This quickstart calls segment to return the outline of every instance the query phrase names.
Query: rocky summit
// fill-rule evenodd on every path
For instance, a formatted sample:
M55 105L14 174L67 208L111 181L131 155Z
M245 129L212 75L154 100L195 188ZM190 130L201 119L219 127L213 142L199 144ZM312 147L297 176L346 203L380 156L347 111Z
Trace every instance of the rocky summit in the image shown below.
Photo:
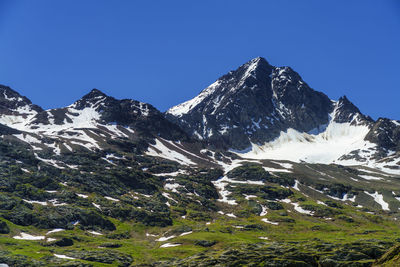
M308 132L329 122L329 114L334 110L334 103L325 95L310 88L301 78L298 74L288 67L277 68L272 66L263 58L256 58L223 76L193 99L169 109L166 113L168 118L180 125L192 135L202 140L208 140L216 142L222 141L229 147L237 149L245 149L252 143L262 143L272 140L278 136L281 131L291 128L304 132Z
M193 138L207 142L211 147L227 149L233 151L245 153L247 157L268 158L275 153L281 160L288 159L299 161L309 161L314 162L312 155L292 157L282 152L282 147L288 145L288 152L301 143L302 148L308 150L315 150L318 145L317 154L323 153L331 145L342 148L333 155L329 155L327 159L320 157L316 162L325 163L339 162L345 164L368 163L375 166L377 161L386 159L399 151L391 140L396 140L395 132L400 130L398 121L380 119L376 122L368 116L362 114L359 109L344 96L337 101L329 99L326 95L311 88L302 79L299 74L289 67L273 67L263 58L256 58L223 76L192 99L169 109L166 113L166 118L179 125ZM389 168L398 169L398 160L394 162L388 160ZM352 146L348 144L349 139L353 141L359 145Z
M130 99L116 99L95 88L69 106L45 110L7 86L0 85L0 265L9 266L328 266L395 266L399 265L400 216L400 121L386 118L375 120L364 114L345 96L335 100L311 88L291 67L275 67L259 56L223 76L192 99L171 108L164 113L149 104Z

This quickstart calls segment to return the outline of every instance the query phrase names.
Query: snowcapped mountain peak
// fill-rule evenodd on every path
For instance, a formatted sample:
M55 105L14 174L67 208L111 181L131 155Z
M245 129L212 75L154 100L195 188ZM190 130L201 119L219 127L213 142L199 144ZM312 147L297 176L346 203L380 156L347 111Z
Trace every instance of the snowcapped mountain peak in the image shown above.
M23 96L20 95L20 94L9 87L8 86L0 85L0 110L1 114L8 113L13 113L17 112L28 113L28 111L37 111L35 112L43 111L41 110L43 109L36 105L33 105L31 101L27 98Z
M256 58L223 76L191 100L170 109L166 114L167 118L181 126L189 135L208 142L214 145L232 149L232 151L248 151L242 156L260 159L265 157L270 158L289 159L299 161L352 164L373 162L373 158L380 159L388 156L393 151L400 150L395 144L400 137L400 124L383 120L377 124L370 117L363 115L359 109L345 96L336 101L331 100L324 94L309 87L299 74L289 67L274 67L262 58ZM325 153L329 149L333 153ZM297 154L291 150L298 150Z
M0 123L11 127L18 128L27 120L28 120L44 109L36 105L33 105L31 101L27 98L21 95L9 87L8 86L0 85Z
M263 62L268 63L266 59L260 56L255 58L254 58L247 62L246 64L249 64Z
M337 102L338 108L342 108L345 107L349 109L351 109L355 112L360 113L360 110L348 99L346 95L340 97L338 101Z
M266 66L270 66L270 65L266 59L262 57L257 57L248 61L239 67L239 69L244 69L248 71L249 72L256 70L259 67Z
M373 123L373 121L370 117L363 115L359 109L344 95L345 96L340 97L338 101L335 104L335 108L334 121L340 123L350 123L353 125L368 125L372 123Z
M255 58L223 76L193 99L169 109L166 113L167 118L180 126L191 136L207 142L214 146L231 149L246 157L259 159L268 158L311 162L349 164L371 164L379 160L386 160L382 168L400 169L400 163L393 155L400 152L400 122L381 118L376 122L368 116L363 115L359 109L345 96L336 101L331 100L324 93L313 90L291 67L273 67L264 58Z
M260 68L267 66L271 66L270 65L266 59L262 57L259 57L252 59L246 63L239 67L240 68L246 69L246 72L249 73L256 71L259 67Z
M266 77L267 79L273 67L262 57L257 57L240 66L237 70L229 72L229 73L221 77L215 82L200 92L200 94L190 100L175 106L167 110L166 114L170 116L181 117L194 109L204 109L213 110L215 112L223 105L225 101L229 101L228 95L248 88L257 88L259 81L267 82ZM210 103L205 108L202 104L207 103L206 102Z
M256 143L262 143L278 136L281 130L292 128L302 131L309 131L329 122L328 115L333 109L331 100L325 95L312 89L304 82L298 74L289 67L273 67L263 58L259 57L251 60L220 78L193 99L169 109L166 113L167 118L174 122L179 124L191 135L204 140L214 140L218 143L225 144L236 149L243 149L249 146L251 142Z
M112 98L101 91L97 89L92 89L89 93L83 96L82 98L75 102L71 105L69 107L78 109L82 109L90 107L97 108L108 99Z
M90 97L95 97L100 95L103 96L108 96L100 90L95 88L94 88L85 96Z
M101 91L97 89L92 89L90 92L82 97L81 100L90 101L96 101L96 100L108 98L109 96L104 93Z
M100 117L106 121L109 121L108 117L111 113L116 114L123 111L124 112L130 114L134 117L139 116L145 117L156 111L154 107L149 104L138 101L131 99L125 99L119 100L107 95L101 91L97 89L92 89L89 93L85 95L80 99L75 102L71 105L67 107L70 112L74 113L73 109L74 110L85 110L83 109L92 110L99 115L94 116L99 120Z
M238 86L235 88L239 88L246 85L250 87L255 85L254 84L255 80L260 79L262 79L270 75L272 68L272 67L267 61L267 60L261 57L257 57L249 61L241 66L235 71L231 74L237 74L235 75L239 82L238 81Z

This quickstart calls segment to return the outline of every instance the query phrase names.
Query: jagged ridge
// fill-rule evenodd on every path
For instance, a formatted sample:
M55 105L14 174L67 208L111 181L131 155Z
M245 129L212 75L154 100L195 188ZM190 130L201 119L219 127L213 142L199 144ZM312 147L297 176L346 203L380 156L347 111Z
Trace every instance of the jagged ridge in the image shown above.
M344 164L364 164L391 156L398 148L392 140L397 140L396 124L377 122L361 113L359 109L344 96L337 101L330 100L325 94L316 91L309 87L295 71L289 67L273 67L264 59L259 57L252 60L223 76L193 99L169 109L166 113L167 118L178 124L192 136L206 141L213 146L221 146L238 151L255 152L244 155L255 158L270 158L276 148L280 148L284 142L290 151L291 143L310 143L321 142L321 151L315 151L309 146L301 147L315 154L313 161L325 163L340 162ZM322 154L330 149L324 149L325 140L330 140L334 148L336 142L341 141L337 146L342 148L333 156L326 157ZM281 155L280 159L293 159L289 152ZM309 161L310 156L303 156L295 159ZM400 160L392 161L391 167L398 165ZM263 155L265 149L271 152ZM383 128L377 138L379 128ZM297 145L293 144L292 148L296 149ZM353 146L356 141L359 146Z

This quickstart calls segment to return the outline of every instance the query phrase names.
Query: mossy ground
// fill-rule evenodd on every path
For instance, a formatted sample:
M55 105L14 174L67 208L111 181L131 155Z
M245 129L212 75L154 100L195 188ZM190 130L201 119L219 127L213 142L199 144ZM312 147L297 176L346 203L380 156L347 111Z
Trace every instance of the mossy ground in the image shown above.
M368 214L352 206L342 205L340 211L340 215L333 215L331 219L314 217L296 212L291 204L283 203L284 210L269 210L265 218L273 222L279 222L279 226L262 222L260 217L255 215L244 218L232 218L214 213L210 224L206 221L195 221L178 217L173 220L173 225L166 227L150 227L136 222L123 222L111 218L117 229L111 233L129 233L128 238L124 239L116 239L104 232L102 236L93 235L78 227L49 235L53 238L59 239L63 237L70 238L74 241L74 245L67 247L50 246L46 241L37 241L19 240L11 238L21 232L25 232L34 235L45 235L48 230L40 230L31 226L23 227L4 220L9 225L11 232L0 237L0 249L9 252L14 255L22 255L41 261L57 254L65 255L73 257L75 251L97 251L112 250L131 256L134 264L153 263L157 261L165 261L184 258L204 252L220 252L248 244L276 242L290 244L302 243L305 251L308 246L318 246L318 244L327 243L332 244L336 250L348 244L362 240L378 240L393 244L400 238L400 228L398 223L386 214L374 215ZM199 240L216 241L212 247L203 247L195 244ZM92 261L72 260L91 264L95 266L114 266L114 263L108 264ZM162 236L176 235L178 237L162 242L154 241ZM307 198L302 204L314 205L318 207L327 208ZM174 247L159 248L163 243L178 243L182 245ZM121 247L111 248L100 248L107 243L117 244ZM191 229L191 234L180 236L182 229ZM341 216L347 216L352 218L353 222L344 221ZM296 192L292 197L293 201L302 195Z
M397 221L399 204L392 191L400 192L396 177L380 181L356 182L348 177L356 179L354 172L335 166L295 164L291 173L268 174L262 167L253 164L230 171L231 178L240 181L263 181L263 185L247 184L231 184L227 186L238 205L229 205L218 201L219 195L212 183L224 174L222 170L210 168L190 169L167 161L121 153L127 159L115 165L105 162L96 154L70 154L68 164L81 165L80 169L58 169L38 163L28 153L22 167L7 157L0 163L0 219L8 224L11 233L0 234L0 262L12 258L29 266L56 266L81 263L90 266L125 266L163 262L167 265L180 265L175 261L193 256L210 264L215 261L245 264L231 257L236 254L243 254L241 260L250 259L261 263L271 260L281 262L289 258L300 263L301 257L317 259L321 255L329 255L328 259L371 263L400 238L400 226ZM73 245L61 247L45 240L36 241L20 240L12 238L22 232L44 237L53 228L67 229L47 236L59 240L66 238L73 240ZM392 211L382 211L380 206L369 196L362 191L381 191ZM47 201L55 198L66 206L30 204L23 200ZM331 198L344 193L356 194L356 202L335 200ZM187 174L170 177L155 174L181 170ZM179 184L177 191L167 190L165 186L167 179L172 179L171 183ZM312 216L298 212L292 202L313 213ZM54 254L77 258L73 260L57 259ZM11 156L17 153L14 146L6 146ZM155 240L173 235L177 237L161 242ZM321 171L327 174L331 180L321 180ZM295 180L300 181L300 191L293 188ZM175 247L160 247L166 243L181 244ZM266 216L259 216L263 207L268 207ZM365 251L358 255L364 246L375 253ZM111 201L105 197L119 198L119 202ZM99 231L103 235L94 235L88 231ZM81 223L74 226L70 223L81 219ZM254 249L258 255L245 254ZM279 225L263 222L263 218ZM267 166L276 167L270 162L265 162ZM282 199L290 199L291 203L283 202ZM86 194L86 199L76 194ZM252 199L247 199L246 195L252 195ZM327 193L320 193L324 187ZM93 203L102 207L96 209Z

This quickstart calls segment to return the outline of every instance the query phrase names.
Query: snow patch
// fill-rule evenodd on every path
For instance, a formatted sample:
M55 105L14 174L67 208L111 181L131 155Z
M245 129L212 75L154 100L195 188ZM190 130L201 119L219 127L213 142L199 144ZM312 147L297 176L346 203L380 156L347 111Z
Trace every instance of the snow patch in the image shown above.
M374 176L368 175L359 175L357 176L364 178L362 179L371 180L382 180L382 178Z
M25 240L44 240L45 238L45 236L36 236L21 232L20 235L16 236L13 236L14 239Z
M23 201L31 204L37 204L45 206L46 206L49 204L45 201L36 201L23 199Z
M77 258L70 257L65 255L59 254L53 254L55 257L63 259L69 259L73 260Z
M107 196L103 197L111 201L118 202L121 200L117 199Z
M101 210L101 206L93 202L92 201L92 205L98 209Z
M291 203L294 205L294 209L298 212L303 214L312 215L313 215L314 212L312 211L306 210L301 207L298 203Z
M195 165L195 163L187 157L184 155L165 146L162 142L157 139L156 140L155 139L156 143L155 145L150 145L147 151L146 152L147 155L152 156L159 157L179 162L180 164L189 165Z
M186 174L186 171L182 170L179 170L179 171L168 173L152 173L152 175L157 176L174 176L172 177L177 176L182 174Z
M293 190L294 189L298 191L300 191L299 186L298 188L299 184L299 181L297 180L295 180L295 185L293 186Z
M47 235L58 232L64 231L66 230L61 228L57 228L52 230L51 230L46 233L46 235Z
M169 190L175 193L179 193L177 189L177 188L182 187L180 184L176 183L167 183L164 185L164 189L167 190Z
M267 220L269 219L264 218L260 220L266 223L268 223L274 225L279 225L279 223L278 222L274 222Z
M182 244L178 243L166 243L162 245L161 244L160 248L173 247L179 246Z
M260 214L258 215L260 216L263 217L261 216L266 216L268 212L266 207L265 206L261 206L262 208L262 210Z
M270 167L263 167L264 170L268 172L280 172L291 173L291 171L286 169L278 169Z
M95 235L104 235L102 233L94 231L88 231L88 233Z
M194 233L192 232L194 231L188 231L190 232L185 232L181 234L180 235L180 236L184 236L190 234Z
M246 200L250 200L252 198L257 198L257 196L255 195L248 195L244 194Z
M363 192L370 196L374 198L374 201L378 203L380 206L381 204L382 209L385 210L391 210L389 209L389 205L388 203L384 201L383 196L384 195L377 193L379 192L376 192L372 194L366 191Z
M154 240L160 242L166 241L172 239L176 237L175 235L171 235L173 236L165 237L159 237L161 238Z

